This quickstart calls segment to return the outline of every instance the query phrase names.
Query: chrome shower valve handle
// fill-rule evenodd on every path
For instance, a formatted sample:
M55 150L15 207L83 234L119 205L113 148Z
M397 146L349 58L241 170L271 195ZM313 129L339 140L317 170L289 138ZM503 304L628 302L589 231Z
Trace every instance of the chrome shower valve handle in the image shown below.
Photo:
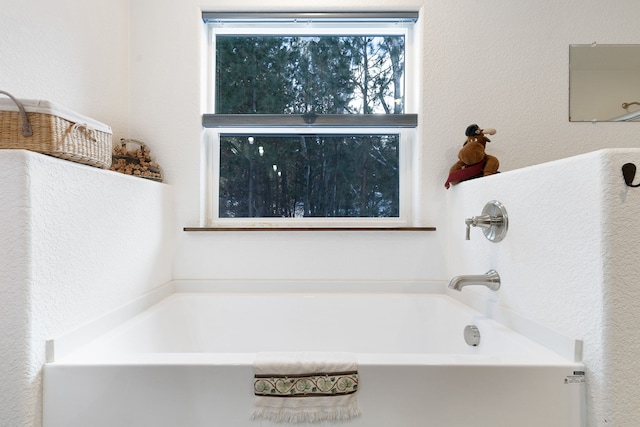
M465 239L470 241L470 226L482 228L484 234L487 239L493 242L499 242L505 237L508 227L508 216L505 208L500 202L493 200L486 204L480 216L475 216L465 219L466 231Z

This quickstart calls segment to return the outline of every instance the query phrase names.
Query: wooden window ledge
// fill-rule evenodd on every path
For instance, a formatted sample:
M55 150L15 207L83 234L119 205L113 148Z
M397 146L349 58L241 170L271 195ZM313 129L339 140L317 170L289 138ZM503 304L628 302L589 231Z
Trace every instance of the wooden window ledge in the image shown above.
M201 232L242 231L436 231L436 227L184 227L182 231L189 232Z

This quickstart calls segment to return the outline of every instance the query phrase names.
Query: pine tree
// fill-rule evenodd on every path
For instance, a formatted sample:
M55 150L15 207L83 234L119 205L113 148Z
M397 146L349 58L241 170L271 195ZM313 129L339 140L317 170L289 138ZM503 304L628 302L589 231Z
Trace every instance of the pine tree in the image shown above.
M218 36L216 40L216 114L367 114L376 113L397 114L403 112L404 38L396 36L383 37L379 36L286 37L276 36ZM301 214L306 217L398 216L399 193L398 137L385 135L332 136L301 134L297 135L256 135L250 138L245 135L229 135L221 138L220 185L220 217L288 217Z

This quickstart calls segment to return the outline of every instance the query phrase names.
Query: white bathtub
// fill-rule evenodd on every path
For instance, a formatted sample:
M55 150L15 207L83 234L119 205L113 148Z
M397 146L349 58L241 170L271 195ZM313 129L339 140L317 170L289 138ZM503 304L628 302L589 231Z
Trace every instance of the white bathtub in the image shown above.
M357 354L361 383L358 395L362 416L344 424L356 427L530 427L579 427L583 425L583 365L563 357L445 295L412 288L408 292L392 286L370 292L342 288L340 293L326 292L326 288L307 289L303 285L262 293L262 288L247 292L174 292L166 298L85 345L57 356L44 368L44 427L229 427L272 426L270 422L250 421L253 401L252 362L257 352L337 351ZM467 346L462 334L466 325L476 325L482 335L479 346ZM66 345L61 337L59 347Z

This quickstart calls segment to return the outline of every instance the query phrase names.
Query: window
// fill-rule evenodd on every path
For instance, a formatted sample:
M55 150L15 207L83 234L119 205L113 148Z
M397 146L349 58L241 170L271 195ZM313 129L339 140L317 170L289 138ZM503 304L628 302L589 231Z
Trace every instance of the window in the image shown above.
M211 75L206 98L208 112L203 115L207 150L204 223L209 226L274 226L279 225L378 226L409 225L411 210L411 150L414 145L417 120L410 95L415 86L411 72L413 61L411 30L416 18L414 13L389 14L229 14L202 13L209 30L208 61Z

